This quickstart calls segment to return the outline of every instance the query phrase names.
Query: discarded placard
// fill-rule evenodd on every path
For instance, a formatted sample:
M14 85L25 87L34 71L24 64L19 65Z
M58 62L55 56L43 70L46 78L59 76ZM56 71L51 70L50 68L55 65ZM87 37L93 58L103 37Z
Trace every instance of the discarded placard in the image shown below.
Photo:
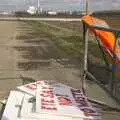
M42 114L42 113L58 115L65 116L78 117L82 118L95 119L100 119L100 115L97 112L88 101L86 96L84 94L82 90L78 90L67 86L66 85L58 84L49 85L48 82L44 81L39 81L36 83L32 83L22 86L21 86L17 88L29 94L36 96L36 112Z

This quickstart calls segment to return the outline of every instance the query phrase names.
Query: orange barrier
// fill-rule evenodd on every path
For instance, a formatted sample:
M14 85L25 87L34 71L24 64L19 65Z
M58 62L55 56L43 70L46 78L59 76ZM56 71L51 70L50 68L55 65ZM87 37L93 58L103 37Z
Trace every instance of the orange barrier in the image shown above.
M92 32L99 38L101 42L103 47L107 49L109 49L106 51L108 52L108 50L112 53L110 56L112 57L112 55L114 53L114 49L115 39L116 39L114 34L111 32L110 32L103 30L98 30L91 27L93 26L100 27L109 28L109 26L104 20L98 19L94 17L90 16L86 15L88 16L83 16L82 19L82 21L88 25L91 32ZM115 51L116 54L120 62L120 48L116 48Z

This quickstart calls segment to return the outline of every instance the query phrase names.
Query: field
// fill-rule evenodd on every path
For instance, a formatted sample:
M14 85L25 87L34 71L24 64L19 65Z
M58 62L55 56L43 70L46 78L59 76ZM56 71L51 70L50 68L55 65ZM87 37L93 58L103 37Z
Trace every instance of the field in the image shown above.
M49 38L50 38L55 42L56 46L62 50L62 56L72 56L83 57L83 52L84 48L83 45L82 32L83 34L82 28L82 24L79 22L29 22L29 23L35 30L40 32ZM106 80L110 79L108 77L108 75L109 74L105 67L105 62L102 56L102 54L100 50L98 45L97 44L95 36L93 36L89 35L89 57L90 61L92 61L89 68L91 68L91 70L96 77L97 79L102 80L100 81L104 84L106 84L109 82ZM119 19L115 19L111 20L112 19L106 19L107 23L113 28L119 29L120 28ZM98 74L100 73L104 74L102 75ZM97 71L98 73L95 72ZM107 77L106 75L107 73Z

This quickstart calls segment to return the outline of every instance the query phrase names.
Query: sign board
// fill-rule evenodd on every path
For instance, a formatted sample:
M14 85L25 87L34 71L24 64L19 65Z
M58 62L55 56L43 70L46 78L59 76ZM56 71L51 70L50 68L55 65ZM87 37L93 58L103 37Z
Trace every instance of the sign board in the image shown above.
M91 105L88 101L82 90L73 89L73 88L60 84L56 84L50 85L45 81L39 81L36 83L31 83L17 88L25 92L36 96L36 112L42 114L42 113L45 114L45 113L48 114L66 116L76 117L92 119L93 120L98 119L96 120L100 119L100 116L95 109Z
M5 109L3 113L2 118L1 120L17 120L19 114L20 108L21 104L22 106L23 97L24 99L24 94L22 92L16 91L11 91L9 96L7 102Z

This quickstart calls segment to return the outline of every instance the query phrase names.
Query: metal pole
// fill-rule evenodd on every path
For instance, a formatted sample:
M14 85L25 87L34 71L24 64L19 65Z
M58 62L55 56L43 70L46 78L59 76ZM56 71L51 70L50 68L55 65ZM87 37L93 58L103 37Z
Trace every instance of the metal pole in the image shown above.
M87 68L88 54L88 29L85 24L84 22L83 24L83 29L84 29L83 33L84 47L84 70L82 82L82 89L85 90L86 84L85 86L86 80L86 76L87 70L88 66Z
M86 15L90 14L88 13L89 9L89 4L88 0L86 0Z
M37 13L39 13L40 9L40 2L41 1L37 0Z

